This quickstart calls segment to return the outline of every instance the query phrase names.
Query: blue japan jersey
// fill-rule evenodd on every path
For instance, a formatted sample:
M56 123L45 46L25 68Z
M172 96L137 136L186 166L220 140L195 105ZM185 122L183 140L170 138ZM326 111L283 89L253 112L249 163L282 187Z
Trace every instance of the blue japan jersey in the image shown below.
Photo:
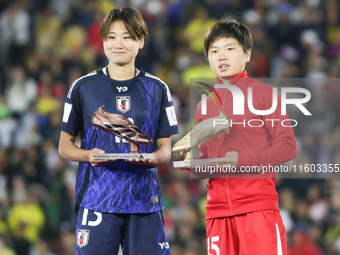
M88 150L95 148L101 149L108 153L127 153L131 150L129 143L120 140L115 136L107 132L101 132L93 128L91 117L98 108L104 104L104 111L120 114L133 120L134 124L150 137L154 142L148 146L139 146L142 153L153 153L156 149L157 139L173 135L179 133L173 104L170 92L166 84L158 78L141 70L135 78L125 81L117 81L110 78L105 67L82 77L74 82L69 91L65 102L63 119L61 130L73 135L81 134L81 148ZM151 213L164 209L157 176L157 167L151 167L134 165L123 160L117 160L103 167L92 167L89 162L80 162L78 167L76 183L76 201L77 205L99 212L118 213Z

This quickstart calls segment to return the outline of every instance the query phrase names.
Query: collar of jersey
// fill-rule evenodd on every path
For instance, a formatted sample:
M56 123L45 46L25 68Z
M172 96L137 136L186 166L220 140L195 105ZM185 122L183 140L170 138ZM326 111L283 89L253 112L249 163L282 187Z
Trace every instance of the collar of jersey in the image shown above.
M247 72L245 69L242 73L234 76L233 75L230 83L232 84L232 82L237 80L237 78L246 78L248 77ZM217 78L215 79L217 84L222 84L222 83L219 77L215 77ZM236 80L233 80L234 79Z
M238 87L244 84L244 79L239 79L242 78L248 78L247 71L245 70L240 74L236 75L231 78L230 83L230 84L234 85ZM215 90L219 93L224 93L226 89L220 88ZM215 81L217 85L218 84L222 84L222 83L219 77L216 77Z
M123 85L129 86L135 82L136 80L137 79L145 75L145 73L143 69L137 69L139 72L137 76L128 80L115 80L110 77L108 71L107 72L108 65L100 70L100 75L104 78L109 79L111 83L115 85L115 86L118 85L122 86Z

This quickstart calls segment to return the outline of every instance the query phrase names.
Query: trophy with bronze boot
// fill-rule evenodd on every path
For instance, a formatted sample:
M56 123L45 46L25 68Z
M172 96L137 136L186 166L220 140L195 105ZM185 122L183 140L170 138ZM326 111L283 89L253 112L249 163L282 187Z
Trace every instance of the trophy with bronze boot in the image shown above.
M150 159L154 158L154 153L140 153L139 146L143 146L148 145L153 143L152 139L146 134L132 123L129 119L122 115L114 113L104 111L104 105L97 109L95 113L92 115L91 120L94 129L97 129L111 134L127 141L130 145L130 153L116 153L94 154L90 155L94 159Z

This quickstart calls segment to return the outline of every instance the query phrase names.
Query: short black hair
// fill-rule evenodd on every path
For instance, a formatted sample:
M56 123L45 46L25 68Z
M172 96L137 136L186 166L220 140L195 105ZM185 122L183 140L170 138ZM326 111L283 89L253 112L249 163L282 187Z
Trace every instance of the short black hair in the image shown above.
M253 48L253 40L251 32L249 28L245 25L241 23L231 16L223 18L212 26L211 26L206 35L204 42L204 52L207 59L208 59L208 51L213 42L219 39L224 38L232 38L236 39L243 49L246 54L248 50Z
M138 10L134 8L129 7L125 7L121 9L113 9L107 13L102 22L100 26L100 34L102 41L106 41L108 36L110 26L114 22L119 20L123 22L126 28L131 36L134 40L140 40L147 36L148 32L146 25L143 18Z

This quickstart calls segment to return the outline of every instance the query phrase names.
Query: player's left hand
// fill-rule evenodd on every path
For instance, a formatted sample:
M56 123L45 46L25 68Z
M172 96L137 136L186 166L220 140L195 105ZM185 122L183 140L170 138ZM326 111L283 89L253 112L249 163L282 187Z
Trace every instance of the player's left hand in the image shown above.
M218 164L221 166L228 166L233 167L233 166L237 167L238 163L238 152L234 151L229 151L231 152L227 152L224 158L215 159L210 161L209 160L209 165L213 165Z

